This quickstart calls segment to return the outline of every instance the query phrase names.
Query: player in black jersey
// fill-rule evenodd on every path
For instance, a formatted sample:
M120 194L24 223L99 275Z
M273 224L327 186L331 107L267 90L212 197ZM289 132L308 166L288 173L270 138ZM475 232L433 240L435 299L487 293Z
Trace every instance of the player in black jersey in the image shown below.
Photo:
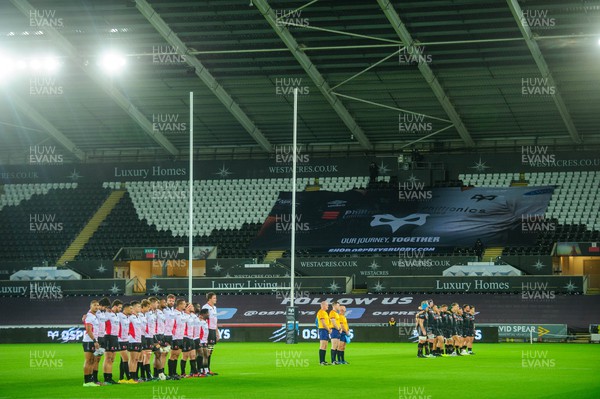
M448 305L444 304L440 306L440 311L442 330L443 336L445 343L445 355L449 355L452 351L452 342L453 320L452 313L448 311Z
M442 319L441 312L437 305L433 305L434 326L433 327L434 341L434 345L432 354L437 357L443 356L443 351L444 341L442 325Z
M428 357L423 354L423 346L428 356L427 334L427 321L428 319L427 314L427 310L428 306L427 301L423 301L420 307L420 311L416 315L416 327L418 338L418 352L417 357L422 358Z
M434 305L433 300L430 299L426 301L428 306L426 310L427 316L427 324L426 328L427 336L427 344L429 351L428 357L435 357L434 352L434 342L436 334L434 330L436 325L435 314L433 307Z
M461 311L460 307L457 303L453 303L451 308L453 320L454 324L453 325L452 338L454 349L450 356L455 356L460 355L460 349L462 346L462 337L463 319L459 312Z
M467 350L468 354L473 355L474 353L472 350L474 340L475 332L475 307L471 305L467 305L469 306L470 323L471 335L472 333L471 338L468 343L467 346Z

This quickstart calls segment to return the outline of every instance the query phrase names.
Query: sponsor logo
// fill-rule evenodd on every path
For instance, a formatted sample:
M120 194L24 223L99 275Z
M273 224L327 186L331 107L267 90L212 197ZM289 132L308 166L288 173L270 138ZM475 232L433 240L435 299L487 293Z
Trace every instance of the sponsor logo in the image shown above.
M386 226L386 225L390 227L393 233L394 233L404 225L412 225L421 226L425 224L427 216L431 216L428 214L415 213L402 218L398 218L390 214L386 214L372 215L373 219L370 224L371 227Z
M85 332L84 328L78 327L73 327L66 330L47 330L47 337L51 338L53 342L60 339L61 343L77 342L81 342Z

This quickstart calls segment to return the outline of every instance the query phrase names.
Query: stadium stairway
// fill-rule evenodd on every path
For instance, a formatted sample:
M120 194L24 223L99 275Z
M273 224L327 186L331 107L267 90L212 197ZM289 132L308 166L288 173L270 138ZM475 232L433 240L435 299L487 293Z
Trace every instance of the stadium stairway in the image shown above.
M488 249L487 247L482 257L482 261L494 261L497 257L502 255L503 249L503 247L489 247Z
M276 250L272 250L267 253L263 261L263 263L271 263L275 261L276 259L281 258L282 258L285 251L281 250L281 251Z
M67 262L73 261L101 224L103 222L123 196L127 190L114 190L107 198L77 236L61 256L57 262L58 265L63 265Z

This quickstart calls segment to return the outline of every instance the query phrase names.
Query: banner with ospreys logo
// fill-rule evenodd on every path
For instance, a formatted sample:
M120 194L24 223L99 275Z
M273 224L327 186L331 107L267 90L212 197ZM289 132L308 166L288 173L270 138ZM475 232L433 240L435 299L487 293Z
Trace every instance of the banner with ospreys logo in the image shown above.
M426 189L420 186L401 183L397 189L353 190L342 192L319 191L297 193L295 221L291 220L291 192L281 192L253 244L257 249L289 249L292 226L296 229L296 248L323 249L332 254L381 252L396 253L401 256L419 249L425 254L439 252L450 247L472 247L479 238L485 246L527 245L534 243L538 233L550 230L549 222L544 219L544 214L554 191L554 187L466 188L455 187Z

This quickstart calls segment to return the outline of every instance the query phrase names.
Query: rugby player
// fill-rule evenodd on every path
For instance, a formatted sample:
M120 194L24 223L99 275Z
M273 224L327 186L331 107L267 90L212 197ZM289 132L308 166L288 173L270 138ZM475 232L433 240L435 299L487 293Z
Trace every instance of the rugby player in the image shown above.
M139 301L131 301L131 314L129 317L128 344L129 366L130 378L129 383L143 382L138 374L138 363L141 359L142 343L142 336L144 324L144 321L141 314L141 307Z
M150 367L150 361L153 351L157 348L154 339L156 323L156 319L155 315L152 311L152 307L151 303L148 299L144 299L141 303L144 325L142 343L141 375L141 376L144 381L150 381L158 378L152 375Z
M329 303L326 301L322 301L318 312L316 317L320 343L319 350L319 359L320 365L326 366L330 364L325 361L326 352L329 339L329 335L331 332L331 322L327 311L329 307Z
M169 294L166 300L161 299L161 304L162 310L165 320L164 334L163 341L163 352L161 356L161 368L164 373L165 364L167 364L167 353L171 351L172 343L173 339L172 339L174 320L174 315L175 295Z
M130 321L129 318L132 312L132 307L130 303L127 303L122 306L122 311L118 313L119 323L118 341L120 353L120 372L119 383L129 383L130 378L129 369L128 342L128 334Z
M208 369L207 370L209 352L207 346L209 330L207 321L209 317L209 309L199 309L199 349L197 354L198 364L198 368L201 377L206 377Z
M469 355L473 355L475 354L472 350L475 334L476 329L475 328L475 307L471 305L469 305L469 321L470 325L471 333L470 339L467 345L467 351Z
M428 356L427 333L427 319L428 321L427 312L428 305L427 301L422 301L421 304L420 311L416 315L416 328L418 336L418 352L417 357L422 358L428 357L422 353L424 347L426 352Z
M337 356L339 364L349 364L345 359L345 351L346 345L349 339L349 328L346 316L345 317L346 311L346 306L340 306L339 321L342 330L340 337L340 341L338 345Z
M444 303L440 308L441 323L443 336L445 343L445 352L444 356L449 356L452 352L452 346L453 318L452 313L448 311L448 306Z
M184 310L186 306L186 301L182 299L178 299L175 303L175 308L173 312L173 331L171 351L168 363L169 378L174 379L179 379L177 372L177 361L181 352L183 347L183 343L185 324L185 315Z
M428 306L426 310L427 318L427 322L426 327L427 337L426 352L428 357L435 357L434 352L434 345L435 335L434 330L436 322L435 317L435 313L433 309L434 303L430 298L427 302Z
M442 325L442 318L440 310L438 306L434 304L433 307L433 318L434 316L433 325L433 333L434 337L433 348L432 354L437 357L443 356L444 339Z
M463 334L462 326L463 320L462 316L458 313L461 311L460 306L456 303L451 304L451 310L453 319L453 323L452 340L454 349L450 356L456 356L460 355L460 349L462 346L462 332Z
M99 307L96 313L96 317L98 320L98 340L100 347L106 351L105 335L106 323L106 309L111 305L110 301L106 296L99 301ZM93 372L94 381L97 383L98 381L98 374L99 366L102 356L97 356Z
M105 346L106 354L103 366L104 379L104 383L110 385L118 384L113 380L112 375L113 365L115 357L115 354L119 349L118 335L120 326L118 313L122 311L122 302L117 299L112 302L111 306L106 307L106 311L104 313L106 321L105 324Z
M194 334L197 318L194 312L194 305L190 302L184 310L185 316L185 322L183 343L181 365L181 375L184 377L197 376L196 353L194 339ZM186 375L186 364L189 359L190 363L190 374Z
M85 316L85 333L83 337L83 342L84 358L85 358L83 370L84 374L84 387L97 387L97 385L93 378L93 372L94 366L97 360L93 353L100 348L97 338L98 338L98 328L99 322L96 316L98 311L99 305L97 300L92 300L90 304L90 308L88 312Z
M339 310L340 306L339 302L335 301L332 305L332 309L329 314L331 325L331 330L330 334L331 342L331 362L335 365L339 364L337 356L337 352L340 340L342 328L340 324L339 315Z
M211 292L206 294L207 302L202 308L204 309L208 309L209 313L208 323L209 333L207 342L208 352L207 369L206 374L210 376L219 375L211 371L211 360L215 345L216 345L220 338L220 333L218 329L218 323L216 303L217 303L217 297L215 293Z
M164 338L165 326L165 316L163 310L163 303L166 307L166 300L162 299L160 301L155 297L150 297L149 299L151 303L152 310L156 316L155 339L155 344L161 349L154 352L154 375L157 377L164 376L164 359L166 354Z

